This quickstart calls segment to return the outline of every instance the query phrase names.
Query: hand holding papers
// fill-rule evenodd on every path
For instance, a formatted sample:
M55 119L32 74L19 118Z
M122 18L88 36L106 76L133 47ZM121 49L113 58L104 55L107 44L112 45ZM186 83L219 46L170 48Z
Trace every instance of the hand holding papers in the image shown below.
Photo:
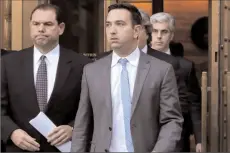
M51 133L49 133L47 140L52 146L58 145L56 146L58 146L63 144L72 138L72 134L73 128L71 126L67 125L61 125L53 129Z
M29 123L36 129L46 138L47 138L49 133L51 133L56 126L43 112L40 112L34 119L30 120L30 122ZM69 141L59 146L56 146L56 148L60 150L62 152L70 152L71 146L71 141Z

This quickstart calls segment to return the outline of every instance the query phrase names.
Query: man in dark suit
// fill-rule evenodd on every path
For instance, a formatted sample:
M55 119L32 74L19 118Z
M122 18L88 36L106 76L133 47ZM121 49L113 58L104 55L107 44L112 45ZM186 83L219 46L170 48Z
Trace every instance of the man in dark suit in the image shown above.
M7 54L15 52L16 51L9 50L1 49L1 56L7 55ZM1 138L1 152L5 152L6 150L5 145L2 140Z
M183 131L185 136L184 137L184 142L188 141L188 137L192 134L194 134L196 142L198 146L196 150L199 151L201 146L200 144L201 140L201 91L200 87L199 82L196 76L195 63L185 58L183 58L184 54L184 48L182 44L177 42L173 42L169 44L171 55L179 58L180 60L180 65L182 74L185 79L185 81L187 88L188 94L187 101L189 102L190 106L190 112L183 116L186 118L186 122L184 123L187 130L188 131ZM187 142L184 147L187 152L188 149L186 148L190 148L189 142Z
M201 153L201 92L197 78L195 72L194 64L192 62L181 57L177 57L179 61L180 65L180 74L183 78L185 85L186 85L184 89L186 95L181 102L182 111L184 120L181 143L181 151L186 152L190 152L190 144L189 137L193 128L195 136L196 146L196 151ZM175 26L175 22L174 17L167 13L161 12L162 13L157 13L151 16L150 21L152 25L153 29L152 36L151 47L156 50L160 51L166 54L174 56L176 54L171 54L177 52L177 50L172 50L168 47L174 36Z
M89 59L70 50L62 48L59 44L59 36L63 34L65 26L61 11L57 6L49 4L40 4L31 12L30 28L31 36L34 46L3 57L1 61L1 114L2 118L1 123L1 127L2 139L6 145L6 152L17 151L49 151L54 152L58 151L55 146L61 145L71 139L74 120L78 107L80 97L81 85L81 79L84 65L85 65L91 61ZM54 123L57 127L52 131L47 138L43 137L38 131L29 124L29 121L35 117L42 110Z

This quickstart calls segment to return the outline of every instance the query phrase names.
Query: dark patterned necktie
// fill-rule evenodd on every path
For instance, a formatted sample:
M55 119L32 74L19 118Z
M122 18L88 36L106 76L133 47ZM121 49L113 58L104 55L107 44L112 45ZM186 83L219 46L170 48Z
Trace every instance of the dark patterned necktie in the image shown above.
M36 88L37 100L39 105L40 111L44 111L45 107L47 103L47 85L48 87L47 82L47 70L46 61L45 63L46 56L42 55L44 56L41 56L40 60L41 62L37 72L36 84Z

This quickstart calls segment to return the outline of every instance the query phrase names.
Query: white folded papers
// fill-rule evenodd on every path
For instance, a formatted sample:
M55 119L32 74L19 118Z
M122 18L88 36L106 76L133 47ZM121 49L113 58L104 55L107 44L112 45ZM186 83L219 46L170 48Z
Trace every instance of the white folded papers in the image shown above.
M40 112L36 117L29 121L30 124L46 138L48 137L48 134L52 132L52 130L57 126L42 112ZM69 141L61 145L57 146L55 146L56 148L62 152L70 152L71 146L71 141Z

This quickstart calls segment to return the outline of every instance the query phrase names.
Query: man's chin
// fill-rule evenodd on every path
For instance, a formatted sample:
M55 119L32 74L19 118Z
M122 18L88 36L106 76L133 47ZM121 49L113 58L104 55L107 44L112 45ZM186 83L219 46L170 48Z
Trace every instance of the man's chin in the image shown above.
M41 47L45 47L49 45L48 44L47 42L36 42L36 45Z
M44 46L48 43L46 42L40 41L36 41L36 44L40 46Z
M117 44L112 44L111 47L112 50L115 50L121 48L121 46Z
M162 51L163 50L162 47L154 46L152 48L158 51Z

